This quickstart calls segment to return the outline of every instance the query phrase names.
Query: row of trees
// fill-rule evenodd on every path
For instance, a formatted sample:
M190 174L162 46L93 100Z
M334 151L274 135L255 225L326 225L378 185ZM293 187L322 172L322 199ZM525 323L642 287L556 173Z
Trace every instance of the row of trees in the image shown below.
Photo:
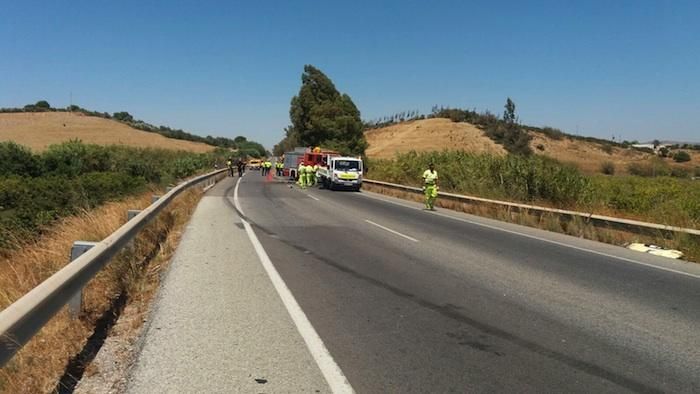
M302 85L298 94L292 98L290 108L290 116L291 124L285 130L285 136L273 149L274 155L279 155L298 146L320 146L338 151L344 154L363 155L367 146L363 131L363 124L361 120L360 113L349 95L340 93L330 79L322 71L311 65L305 65L302 77Z

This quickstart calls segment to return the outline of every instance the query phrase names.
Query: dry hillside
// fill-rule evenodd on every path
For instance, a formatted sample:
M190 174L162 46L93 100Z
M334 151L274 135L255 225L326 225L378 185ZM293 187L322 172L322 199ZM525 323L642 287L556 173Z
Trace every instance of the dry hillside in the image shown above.
M482 130L469 123L455 123L448 119L436 118L405 122L367 131L365 135L369 144L367 155L371 158L391 158L397 153L404 153L409 151L464 150L469 152L505 154L505 150L486 136ZM600 144L566 137L556 140L538 132L531 132L532 139L530 143L533 152L565 162L574 164L586 173L600 173L602 162L614 162L617 174L627 173L627 166L632 163L642 163L650 161L654 155L636 150L613 147L609 152ZM689 170L700 165L700 152L688 151L693 159L688 163L676 164L669 158L663 159L670 165L683 167Z
M10 140L29 147L34 151L38 152L44 150L50 145L59 143L74 139L79 139L86 143L105 145L121 145L191 151L200 153L214 150L212 146L206 144L168 138L158 134L137 130L116 121L75 113L53 112L43 113L0 113L0 141Z
M455 123L448 119L436 118L423 120L405 122L382 128L370 130L365 133L369 146L365 153L371 158L391 158L397 153L405 153L412 150L419 151L430 151L450 149L460 149L472 152L487 152L497 154L505 154L505 150L486 136L480 129L468 123Z

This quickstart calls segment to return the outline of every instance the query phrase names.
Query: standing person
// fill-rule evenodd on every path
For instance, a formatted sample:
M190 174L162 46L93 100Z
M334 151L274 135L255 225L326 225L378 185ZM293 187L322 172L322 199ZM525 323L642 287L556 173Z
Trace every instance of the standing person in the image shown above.
M314 173L313 171L313 167L310 162L306 167L306 183L307 187L311 187L313 184Z
M298 177L299 178L298 183L302 189L306 189L306 167L303 161L301 161L299 165L297 173Z
M228 176L234 177L233 176L233 161L232 157L229 157L226 163L227 164L228 172Z
M244 168L245 168L245 164L243 160L239 158L236 164L237 164L238 176L241 177L243 176Z
M283 174L284 163L282 159L280 159L282 158L278 159L276 163L277 175L279 177L281 177Z
M433 211L435 210L434 205L438 195L438 173L434 168L434 164L430 163L428 168L423 174L425 199L425 203L426 209Z
M311 166L311 170L312 174L311 181L314 187L315 185L316 187L317 179L316 175L318 167L318 165L317 164L313 164L315 165Z

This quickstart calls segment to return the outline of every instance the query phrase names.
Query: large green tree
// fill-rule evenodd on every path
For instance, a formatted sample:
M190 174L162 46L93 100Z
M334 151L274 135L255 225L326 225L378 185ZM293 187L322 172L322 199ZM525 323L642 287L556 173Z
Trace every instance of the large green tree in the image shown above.
M302 85L298 94L291 99L290 115L291 125L285 129L286 137L275 148L275 154L295 146L318 146L334 149L346 154L364 154L367 144L362 129L362 123L359 111L349 96L338 91L331 80L323 72L311 65L305 65L302 77Z

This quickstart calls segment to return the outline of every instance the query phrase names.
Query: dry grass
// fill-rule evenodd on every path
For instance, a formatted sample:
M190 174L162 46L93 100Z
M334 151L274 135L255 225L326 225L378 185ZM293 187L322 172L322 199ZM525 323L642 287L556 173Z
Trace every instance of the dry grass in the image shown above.
M620 246L634 242L650 243L683 251L687 260L696 262L700 262L700 240L683 235L675 235L669 238L666 234L648 235L638 234L611 228L599 227L578 217L568 221L554 213L547 213L514 211L507 207L495 205L459 201L443 198L438 198L436 206L460 212L527 226ZM420 194L364 183L362 189L415 202L424 202L424 197Z
M369 146L366 152L370 159L392 159L398 153L406 153L412 150L419 152L450 150L462 150L475 153L505 154L505 150L486 136L482 130L471 124L463 122L455 123L448 119L436 118L405 122L381 128L369 130L365 133ZM622 175L627 173L627 166L632 163L648 163L655 155L631 149L612 147L611 153L607 153L600 144L567 138L554 140L541 133L531 132L532 139L530 145L533 152L575 165L583 172L589 174L600 174L603 161L615 163L616 174ZM693 159L689 162L677 164L670 157L662 160L670 165L682 167L691 171L700 164L700 152L688 151ZM539 144L544 150L537 149Z
M394 157L396 153L406 153L413 150L418 152L427 151L437 151L459 149L471 152L483 152L501 155L506 153L503 148L484 135L483 131L468 123L455 123L448 119L436 118L401 123L381 128L370 130L365 133L369 146L366 153L369 158L378 159L389 159Z
M69 359L80 351L87 339L92 333L96 319L109 309L112 300L126 290L130 299L145 303L154 291L154 278L168 259L174 249L182 228L187 221L201 194L199 187L180 196L151 224L137 238L133 253L124 253L116 258L92 280L83 293L84 314L78 319L72 320L65 310L56 315L0 372L0 393L35 393L52 391L63 373ZM38 241L4 256L0 262L0 308L4 308L67 264L69 252L74 240L98 241L106 237L125 222L127 209L141 209L150 204L151 192L140 196L106 204L89 212L62 220ZM155 251L161 251L149 264L145 257Z
M39 152L44 150L50 145L68 141L72 139L78 139L86 143L101 145L123 145L147 148L159 148L173 150L181 150L199 153L212 151L214 147L202 143L168 138L158 134L137 130L116 121L76 113L58 112L48 112L44 113L6 113L0 114L0 141L9 140L29 147L34 151Z
M604 151L601 145L585 141L571 139L565 137L559 140L555 140L548 137L541 133L531 132L532 139L530 145L534 153L553 158L562 162L571 163L575 165L583 172L589 174L601 173L601 167L603 162L610 162L615 164L615 174L626 174L628 165L632 163L643 163L649 161L654 155L636 150L632 149L624 149L617 147L611 147L611 154ZM538 145L544 147L543 151L537 148Z

